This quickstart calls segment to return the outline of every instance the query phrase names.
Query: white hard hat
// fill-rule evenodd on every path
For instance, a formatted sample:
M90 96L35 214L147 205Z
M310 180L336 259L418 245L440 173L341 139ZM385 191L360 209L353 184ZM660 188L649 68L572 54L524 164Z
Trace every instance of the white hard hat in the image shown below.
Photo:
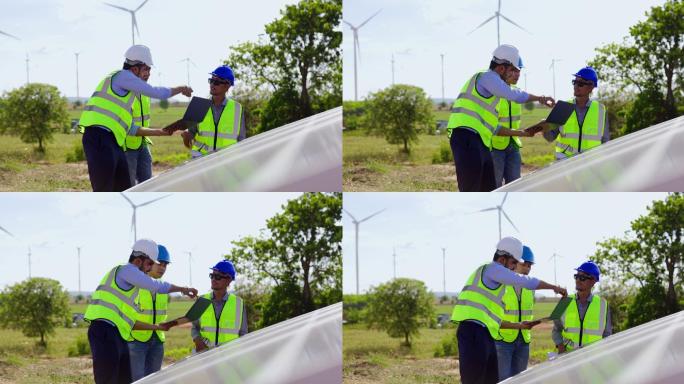
M128 61L133 62L141 62L149 66L153 66L153 63L150 49L146 46L142 45L132 45L125 53L125 57Z
M158 258L158 247L157 243L152 240L148 239L138 239L134 244L132 248L133 252L139 252L144 254L158 264L159 263Z
M500 251L504 252L514 257L519 262L525 262L522 258L523 249L523 245L519 239L512 237L505 237L498 241L497 248L497 254Z
M493 56L492 60L500 64L510 64L520 70L523 66L522 61L520 57L519 52L517 48L511 45L506 44L502 44L493 51Z

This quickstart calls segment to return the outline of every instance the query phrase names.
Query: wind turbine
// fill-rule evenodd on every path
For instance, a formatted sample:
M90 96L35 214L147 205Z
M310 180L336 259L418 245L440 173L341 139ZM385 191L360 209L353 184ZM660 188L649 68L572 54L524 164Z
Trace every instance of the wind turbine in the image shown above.
M187 251L184 253L188 254L189 270L189 286L193 287L192 286L192 274L191 270L192 260L192 253L191 251Z
M468 36L486 24L493 19L496 18L497 26L497 46L501 45L500 44L500 17L512 24L516 26L526 32L531 33L521 26L505 16L501 12L501 0L498 0L498 7L497 11L495 11L494 15L487 19L470 32L469 31Z
M394 56L395 54L393 51L391 59L392 79L392 85L396 84L395 83L395 60ZM406 50L400 52L396 52L397 55L409 55L410 53L410 49L406 49Z
M500 240L502 238L501 223L501 215L503 214L506 219L519 233L518 229L503 209L503 206L506 200L508 193L506 193L500 205L494 207L486 208L476 212L484 212L488 211L497 210L498 212L499 237Z
M555 63L560 61L562 60L558 59L552 58L552 61L550 67L549 65L549 69L552 69L553 77L553 93L554 101L556 98L556 93L555 74Z
M8 33L1 31L0 30L0 35L4 35L8 37L12 38L19 41L20 39L17 37Z
M189 66L191 62L197 69L197 65L188 57L187 57L177 62L186 62L187 80L187 85L190 86L190 71Z
M553 259L554 263L554 285L557 285L556 266L556 262L557 258L562 257L562 256L554 252L552 256L548 259L550 260Z
M445 268L445 248L441 248L443 253L443 287L444 297L446 297L446 275Z
M345 209L343 209L345 213L351 217L353 222L355 226L355 245L356 267L356 294L359 295L359 272L358 249L358 240L359 226L362 222L366 221L384 211L385 209L376 212L358 221L350 212Z
M141 5L136 8L135 10L131 10L123 7L108 3L105 2L103 3L111 7L128 12L131 14L132 27L132 41L133 41L132 45L135 45L135 34L136 30L137 32L140 37L139 30L136 18L135 13L143 7L149 0L144 0Z
M360 48L358 34L358 30L362 27L378 14L383 9L381 9L367 19L359 25L355 26L345 20L342 20L353 30L354 46L353 52L354 54L354 92L355 96L353 100L358 101L357 76L357 50L360 59Z
M77 247L77 252L78 272L78 293L80 296L81 292L81 256L80 258L81 252L81 246Z
M137 241L137 235L136 216L136 212L137 208L139 208L169 196L171 195L166 195L146 202L141 204L135 205L124 193L120 193L130 204L133 209L131 228L134 233L134 241Z
M396 251L394 247L393 249L393 262L394 278L396 281Z
M445 103L444 83L444 54L440 54L441 58L441 81L442 99L442 103Z
M80 52L75 52L76 70L76 85L77 101L81 102L80 101L79 82L79 58Z
M31 248L29 245L28 250L28 274L29 280L31 277Z

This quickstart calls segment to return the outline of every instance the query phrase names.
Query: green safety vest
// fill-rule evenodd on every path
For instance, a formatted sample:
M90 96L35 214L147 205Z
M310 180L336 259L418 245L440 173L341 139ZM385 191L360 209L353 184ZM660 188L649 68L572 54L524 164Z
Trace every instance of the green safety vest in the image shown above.
M242 108L239 102L227 98L227 102L219 119L218 125L214 124L214 120L212 108L209 109L203 120L198 126L198 131L195 137L191 152L194 157L211 153L223 148L228 147L236 143L240 133L242 117Z
M217 346L228 342L238 338L242 323L243 302L241 298L233 294L229 294L228 299L222 309L219 319L216 318L213 303L208 307L199 319L200 331L200 336L210 341L211 346ZM202 296L212 301L212 292Z
M151 98L145 95L136 95L132 108L133 123L139 126L146 128L150 128L150 122ZM135 136L127 135L125 142L127 149L136 150L140 148L144 140L145 144L152 144L152 142L147 136Z
M112 80L120 71L120 69L109 74L105 79L100 82L95 91L89 99L79 120L80 132L83 133L86 127L95 125L105 127L112 132L119 146L125 149L125 140L132 123L132 108L135 98L135 94L129 91L123 96L119 96L115 94L112 88Z
M118 269L124 265L120 265L115 267L104 276L96 290L93 294L84 316L86 320L90 321L98 319L105 319L115 324L122 338L127 341L132 341L131 332L136 320L138 317L138 311L136 299L140 292L139 288L135 287L125 290L119 287L116 283L116 276Z
M534 291L523 288L519 297L514 286L506 285L503 300L505 306L503 320L514 323L518 323L524 321L533 321ZM521 333L525 342L529 344L531 339L531 330L525 329L521 330L517 329L500 329L500 334L504 342L513 343L517 338L519 333Z
M462 88L452 107L447 127L448 136L450 139L453 129L467 127L473 129L478 132L483 143L487 148L491 150L493 133L496 129L499 123L499 114L498 109L500 98L493 95L488 98L481 96L477 90L476 85L478 77L485 72L479 72L472 77Z
M469 278L466 284L459 294L454 308L452 314L451 320L456 323L466 320L477 320L485 325L494 340L501 340L501 336L499 335L500 325L504 315L504 308L503 297L505 292L503 284L499 284L498 288L492 289L484 285L482 278L488 264L479 267Z
M604 331L607 325L608 304L606 300L596 295L593 296L585 314L584 319L580 319L576 297L575 295L568 295L573 299L561 317L561 321L563 328L562 333L563 341L568 351L593 343L602 339Z
M576 111L574 111L566 123L559 127L560 133L556 141L555 152L565 155L566 157L570 157L600 145L604 132L606 124L607 116L605 107L597 101L590 101L590 105L581 126L578 121ZM570 103L574 104L575 100L569 100Z
M140 310L137 320L143 322L150 324L160 324L166 321L167 317L168 301L169 295L161 293L153 293L145 289L140 289L137 302ZM165 342L165 333L161 330L151 331L153 330L133 330L131 335L136 341L147 342L152 336L153 332L156 333L161 342Z
M499 112L499 120L498 125L500 127L517 130L520 128L521 123L522 105L519 103L507 100L502 98L499 102L498 110ZM522 148L522 142L518 136L500 136L494 135L492 138L492 148L498 150L504 150L508 147L511 137L518 148Z

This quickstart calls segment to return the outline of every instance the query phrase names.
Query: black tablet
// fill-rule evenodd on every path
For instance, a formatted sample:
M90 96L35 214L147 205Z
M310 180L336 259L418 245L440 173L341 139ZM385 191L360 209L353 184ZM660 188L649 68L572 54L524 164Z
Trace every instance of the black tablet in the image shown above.
M198 97L193 97L190 102L186 110L182 120L187 123L199 123L203 121L211 105L211 101L212 100Z
M185 317L191 321L194 321L200 318L205 311L211 304L211 300L207 299L203 297L199 297L185 315Z
M569 103L564 101L557 101L555 105L551 111L546 119L546 122L554 124L560 125L564 125L574 111L574 104Z

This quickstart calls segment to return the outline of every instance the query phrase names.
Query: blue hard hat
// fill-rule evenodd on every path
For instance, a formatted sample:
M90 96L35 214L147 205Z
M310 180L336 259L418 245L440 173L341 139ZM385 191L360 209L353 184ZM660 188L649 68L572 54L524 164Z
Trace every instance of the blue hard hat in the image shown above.
M534 255L530 247L526 246L523 246L523 250L522 257L523 261L529 262L533 264L534 264Z
M598 86L598 79L597 75L595 71L592 67L588 66L581 69L576 73L573 75L583 79L591 81L594 83L594 86Z
M158 254L157 261L162 262L170 263L170 255L166 247L162 245L158 245Z
M593 262L592 261L588 261L583 263L576 269L574 270L579 271L581 271L588 274L592 276L596 279L597 283L599 281L600 273L598 266Z
M213 267L209 269L220 271L218 272L231 276L231 280L235 280L236 271L233 265L230 261L224 260L223 260L219 262Z
M227 65L223 65L218 67L212 72L210 74L218 77L225 80L229 81L231 86L234 85L234 81L235 81L233 70L228 66Z

